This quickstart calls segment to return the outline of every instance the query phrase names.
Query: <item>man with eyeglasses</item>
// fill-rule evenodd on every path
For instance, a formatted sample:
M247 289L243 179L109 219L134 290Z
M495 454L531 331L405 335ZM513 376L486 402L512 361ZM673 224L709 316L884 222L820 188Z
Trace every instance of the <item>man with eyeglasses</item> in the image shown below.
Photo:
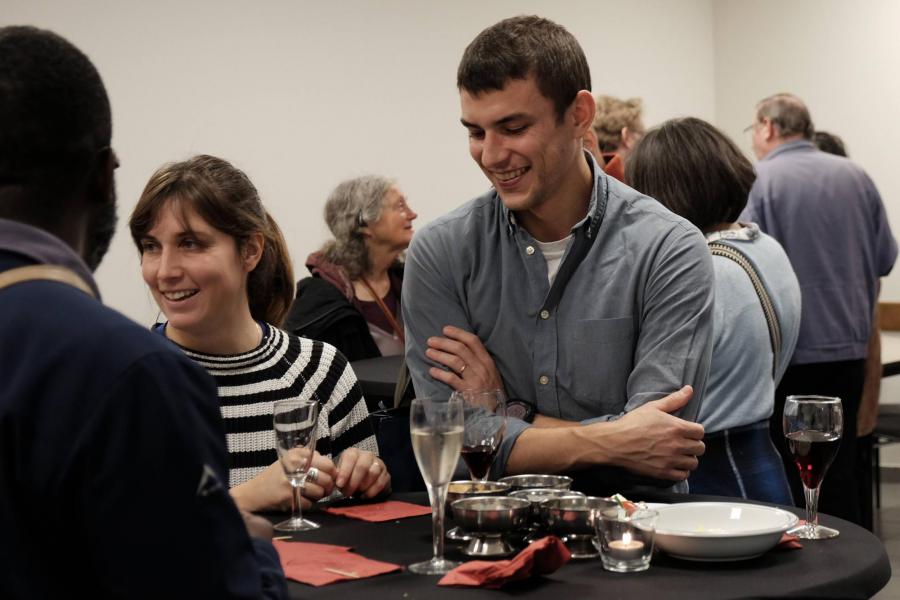
M897 256L897 246L890 229L880 195L870 178L860 167L846 158L819 151L811 140L815 129L808 109L801 99L791 94L775 94L757 103L755 122L747 128L752 134L752 148L758 159L757 177L741 220L759 223L760 229L778 240L787 252L800 283L802 295L802 317L797 345L790 365L776 391L775 412L770 422L772 438L782 455L796 501L803 505L803 489L782 431L782 413L787 394L815 394L840 397L843 403L844 425L842 443L828 475L833 485L825 484L819 502L820 511L871 527L871 523L863 523L855 465L857 418L865 375L865 361L880 277L888 275Z

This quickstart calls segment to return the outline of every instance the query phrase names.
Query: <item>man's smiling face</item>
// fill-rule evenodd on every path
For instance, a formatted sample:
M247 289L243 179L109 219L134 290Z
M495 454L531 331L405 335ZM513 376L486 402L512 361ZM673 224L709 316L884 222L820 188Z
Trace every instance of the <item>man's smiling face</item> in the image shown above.
M468 129L470 154L494 186L505 206L512 211L534 210L547 202L562 186L572 167L581 158L580 139L569 119L558 119L553 102L542 95L533 77L509 81L502 90L495 90L472 94L465 90L460 91L462 124Z

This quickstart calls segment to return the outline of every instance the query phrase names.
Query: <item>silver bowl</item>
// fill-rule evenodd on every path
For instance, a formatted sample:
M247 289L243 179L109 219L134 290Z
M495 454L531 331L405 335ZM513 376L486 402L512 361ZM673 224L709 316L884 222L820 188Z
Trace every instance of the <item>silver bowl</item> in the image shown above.
M551 488L563 490L569 490L573 481L571 477L559 475L524 474L505 477L498 481L509 484L513 491L536 488Z
M510 484L492 481L481 482L469 480L451 481L447 493L447 503L448 509L454 501L464 498L479 496L501 496L507 494L511 488Z
M531 506L530 500L500 496L477 496L456 500L451 505L454 518L464 530L474 536L462 553L470 556L481 557L504 556L513 552L513 548L507 543L503 536L521 527L527 520Z
M528 488L514 491L509 494L510 497L521 498L528 500L531 504L531 512L530 516L533 521L540 522L541 518L541 504L548 499L569 496L585 497L582 492L552 488Z
M506 494L511 489L508 484L493 481L481 482L469 480L451 481L448 487L446 503L447 510L450 511L452 503L459 499L477 496L501 496ZM474 538L459 525L450 529L446 533L446 537L452 541L461 542L468 542Z
M551 532L561 537L571 552L573 558L593 558L599 556L599 552L594 542L596 537L595 522L601 512L618 506L617 502L609 498L564 496L565 497L548 499L541 503L541 513L542 519Z

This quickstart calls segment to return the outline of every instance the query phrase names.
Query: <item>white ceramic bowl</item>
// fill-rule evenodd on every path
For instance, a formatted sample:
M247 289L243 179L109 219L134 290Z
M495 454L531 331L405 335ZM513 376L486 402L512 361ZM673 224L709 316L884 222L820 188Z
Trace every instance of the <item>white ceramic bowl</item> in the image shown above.
M796 515L781 509L758 505L726 502L691 502L657 507L659 514L655 539L658 547L673 556L684 559L702 561L728 561L749 559L761 555L776 545L785 531L796 525L799 519Z

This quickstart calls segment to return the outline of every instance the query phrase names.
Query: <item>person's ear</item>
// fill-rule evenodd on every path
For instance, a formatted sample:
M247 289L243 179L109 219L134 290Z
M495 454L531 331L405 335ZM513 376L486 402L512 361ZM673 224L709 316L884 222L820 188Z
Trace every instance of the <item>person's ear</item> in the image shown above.
M576 95L570 110L571 117L575 132L576 137L583 138L591 128L596 110L596 104L594 98L590 92L586 90L580 90Z
M119 165L118 159L111 147L105 147L95 154L94 166L88 184L89 188L87 192L91 203L102 204L115 203L115 182L114 171Z
M246 272L251 272L255 269L262 257L265 247L265 240L262 234L258 232L249 236L243 245L242 252L242 261Z
M772 141L776 136L776 132L774 123L768 118L763 118L761 122L762 122L762 129L763 127L762 135L763 139L767 142Z

